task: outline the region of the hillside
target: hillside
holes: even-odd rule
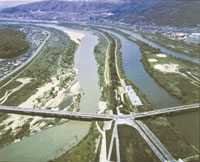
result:
[[[15,57],[24,53],[29,49],[29,45],[27,41],[26,40],[26,36],[23,32],[19,31],[9,28],[2,28],[4,29],[0,29],[0,59],[11,58]]]
[[[114,13],[115,16],[108,17],[114,20],[122,19],[125,21],[123,22],[132,23],[143,22],[150,23],[154,23],[158,25],[162,25],[183,26],[195,26],[200,23],[200,2],[160,2],[156,3],[156,2],[151,3],[143,2],[139,4],[141,5],[134,6],[130,5],[125,8],[117,9]]]
[[[49,20],[79,21],[92,22],[107,22],[105,21],[113,22],[111,21],[123,22],[132,24],[139,23],[147,23],[160,25],[179,26],[195,26],[200,24],[200,2],[183,1],[181,2],[160,2],[155,1],[151,2],[138,1],[130,2],[90,2],[64,1],[52,0],[50,1],[45,1],[33,3],[5,9],[0,12],[0,17],[13,17],[17,18],[20,17],[32,19]]]

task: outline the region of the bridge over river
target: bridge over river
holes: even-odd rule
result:
[[[54,111],[46,109],[40,109],[24,108],[5,106],[0,106],[0,112],[16,114],[27,115],[36,116],[40,116],[54,118],[63,118],[73,120],[92,121],[92,120],[97,121],[103,121],[121,119],[129,119],[127,120],[134,119],[140,119],[153,116],[157,116],[162,115],[185,111],[198,109],[200,106],[200,105],[198,102],[197,104],[187,105],[174,107],[161,109],[150,111],[139,113],[132,114],[128,115],[115,115],[99,114],[89,113],[79,112],[59,111]]]
[[[0,112],[24,115],[38,116],[54,118],[61,118],[73,120],[88,121],[109,121],[114,120],[116,121],[114,127],[114,129],[112,135],[109,149],[108,156],[106,160],[108,162],[110,162],[114,141],[115,139],[116,144],[116,148],[117,162],[120,162],[120,156],[119,139],[118,135],[117,126],[120,124],[125,124],[130,126],[136,129],[149,146],[159,159],[160,161],[164,162],[168,161],[172,162],[176,162],[176,160],[168,151],[165,147],[147,126],[141,121],[137,120],[138,119],[146,118],[149,117],[162,115],[169,114],[186,111],[197,110],[199,109],[200,105],[198,102],[197,104],[187,105],[168,108],[138,113],[126,115],[116,115],[87,113],[81,112],[56,111],[54,111],[46,109],[40,109],[24,108],[5,106],[0,106]]]

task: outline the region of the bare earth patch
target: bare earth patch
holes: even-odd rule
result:
[[[71,88],[70,87],[70,91],[69,95],[72,95],[73,96],[78,94],[82,92],[82,88],[79,82],[75,82],[77,83],[73,84]]]
[[[166,54],[156,54],[156,56],[164,58],[168,57],[167,56]]]
[[[149,62],[157,62],[159,60],[155,59],[148,59]]]
[[[84,34],[76,32],[69,31],[65,30],[67,31],[63,31],[68,34],[71,40],[72,40],[78,44],[80,44],[81,40],[84,36]]]
[[[158,64],[154,65],[154,68],[161,71],[162,72],[175,73],[179,73],[178,68],[179,65],[177,64]]]

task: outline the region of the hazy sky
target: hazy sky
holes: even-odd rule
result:
[[[31,2],[44,1],[42,0],[0,0],[0,10],[4,8],[16,6],[22,4],[26,4]],[[64,1],[81,1],[79,0],[61,0]],[[93,0],[81,0],[84,1],[95,1]],[[117,0],[112,0],[115,1]],[[107,0],[103,0],[105,1]]]
[[[22,4],[30,3],[31,2],[42,1],[40,0],[0,0],[0,10],[4,8],[16,6]]]

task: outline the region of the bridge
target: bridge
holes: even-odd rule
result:
[[[199,108],[200,106],[199,102],[198,104],[187,105],[174,107],[161,109],[150,111],[128,115],[116,115],[100,114],[96,114],[80,112],[59,111],[55,111],[46,109],[40,109],[24,108],[5,106],[0,106],[0,112],[16,114],[24,115],[39,116],[53,118],[61,118],[73,120],[92,121],[105,121],[121,119],[140,119],[154,116],[165,115],[177,112],[181,112],[190,110],[195,110]]]

